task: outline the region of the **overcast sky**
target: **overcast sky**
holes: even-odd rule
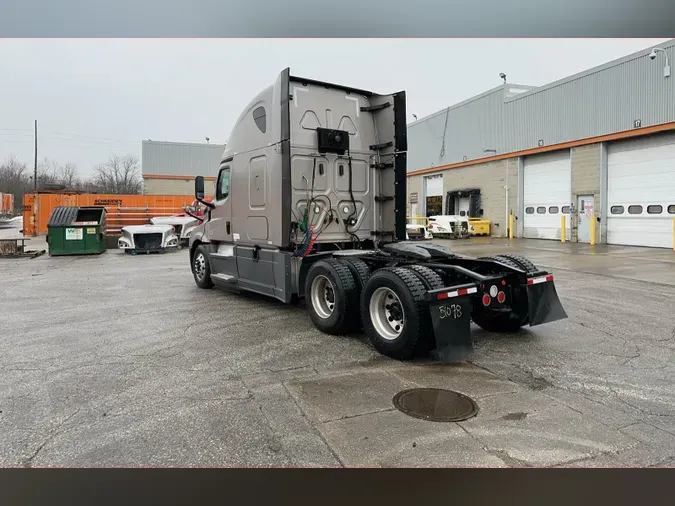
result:
[[[420,118],[501,84],[499,73],[504,72],[511,83],[539,86],[652,46],[668,39],[564,39],[472,40],[466,39],[412,40],[356,40],[342,39],[320,40],[156,40],[0,40],[0,161],[12,154],[33,166],[33,121],[38,120],[39,158],[47,157],[62,163],[74,162],[83,176],[112,154],[136,154],[139,158],[143,139],[195,142],[203,142],[207,135],[213,143],[224,143],[240,111],[256,93],[273,82],[280,70],[290,65],[292,74],[383,92],[407,90],[409,121],[414,113]]]

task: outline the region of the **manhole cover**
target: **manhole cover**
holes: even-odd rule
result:
[[[478,413],[478,406],[472,399],[458,392],[433,388],[416,388],[398,392],[393,399],[394,406],[402,412],[410,416],[430,421],[445,422],[457,422],[469,419]]]

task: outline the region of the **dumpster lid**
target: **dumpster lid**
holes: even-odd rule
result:
[[[82,207],[78,208],[77,217],[76,215],[75,221],[72,222],[73,225],[99,225],[103,219],[106,212],[105,208],[100,206],[90,206],[88,207]]]
[[[74,220],[76,219],[79,207],[71,206],[58,206],[53,209],[47,224],[48,227],[55,226],[64,226],[71,225]]]

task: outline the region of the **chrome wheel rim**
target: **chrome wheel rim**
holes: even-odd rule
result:
[[[195,258],[194,263],[194,272],[198,280],[201,281],[204,279],[206,272],[206,261],[204,256],[202,253],[198,253]]]
[[[312,282],[310,292],[310,296],[313,308],[319,317],[323,319],[329,318],[333,313],[335,305],[335,291],[332,282],[325,276],[319,274]]]
[[[384,339],[390,341],[397,339],[401,334],[404,328],[404,323],[405,317],[403,307],[399,298],[394,291],[386,287],[380,287],[372,294],[369,305],[369,314],[374,327],[378,334]]]

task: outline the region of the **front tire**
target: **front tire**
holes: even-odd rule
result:
[[[205,289],[209,289],[214,286],[210,276],[211,276],[210,266],[207,249],[204,246],[200,245],[195,250],[191,264],[192,271],[195,282],[199,288]]]
[[[361,316],[365,332],[374,347],[384,355],[397,360],[407,360],[413,358],[415,354],[425,351],[427,340],[433,338],[433,329],[425,296],[426,288],[416,274],[405,268],[385,268],[375,272],[368,281],[361,296]]]
[[[305,294],[309,316],[316,328],[322,332],[335,335],[346,334],[351,330],[350,314],[358,310],[358,298],[357,287],[353,276],[348,267],[333,259],[315,261],[308,271],[305,284]]]

